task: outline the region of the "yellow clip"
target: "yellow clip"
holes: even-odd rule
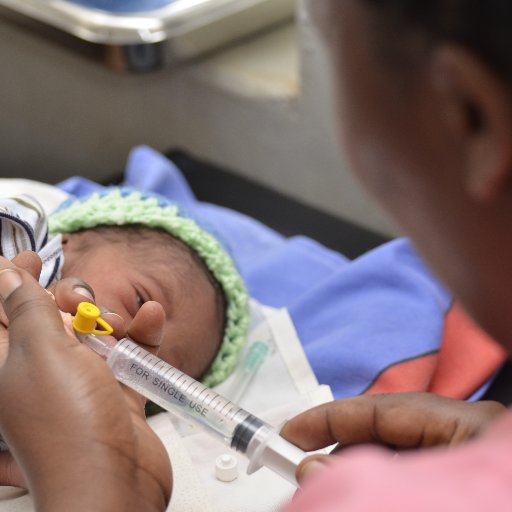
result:
[[[73,328],[78,332],[84,334],[108,335],[113,332],[113,328],[101,317],[101,311],[96,305],[87,302],[83,302],[78,305],[77,312],[72,323]],[[97,324],[103,328],[103,330],[96,329]]]

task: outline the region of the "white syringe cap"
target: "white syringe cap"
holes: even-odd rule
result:
[[[225,482],[230,482],[234,480],[238,477],[238,462],[236,457],[231,454],[226,453],[217,457],[215,463],[215,475],[218,480]]]

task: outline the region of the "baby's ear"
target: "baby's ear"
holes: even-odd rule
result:
[[[83,245],[82,240],[81,233],[63,233],[62,236],[62,245],[64,250],[69,251],[83,251]]]
[[[477,202],[490,202],[507,192],[511,182],[512,162],[512,95],[504,81],[477,56],[465,48],[455,44],[447,44],[435,50],[433,61],[434,86],[445,111],[445,119],[448,127],[461,147],[464,160],[461,162],[463,175],[462,180],[467,193]]]

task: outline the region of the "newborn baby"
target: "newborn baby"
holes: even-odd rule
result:
[[[37,201],[27,195],[0,201],[0,210],[2,255],[10,259],[23,250],[37,251],[44,263],[40,281],[45,288],[60,277],[76,276],[87,282],[95,292],[96,303],[121,316],[126,322],[130,321],[144,302],[154,300],[162,305],[167,316],[159,356],[186,373],[210,386],[221,383],[233,370],[245,340],[248,324],[248,299],[243,282],[231,258],[216,239],[176,205],[163,198],[126,189],[112,188],[101,194],[96,193],[83,200],[69,199],[49,218],[50,236],[47,227],[46,216]]]

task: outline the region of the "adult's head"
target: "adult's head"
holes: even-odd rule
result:
[[[507,340],[510,335],[509,312],[512,306],[510,291],[512,287],[512,201],[510,184],[512,169],[512,4],[507,0],[310,0],[311,8],[326,39],[332,64],[342,144],[350,166],[368,189],[415,242],[424,256],[478,320],[498,339]]]

